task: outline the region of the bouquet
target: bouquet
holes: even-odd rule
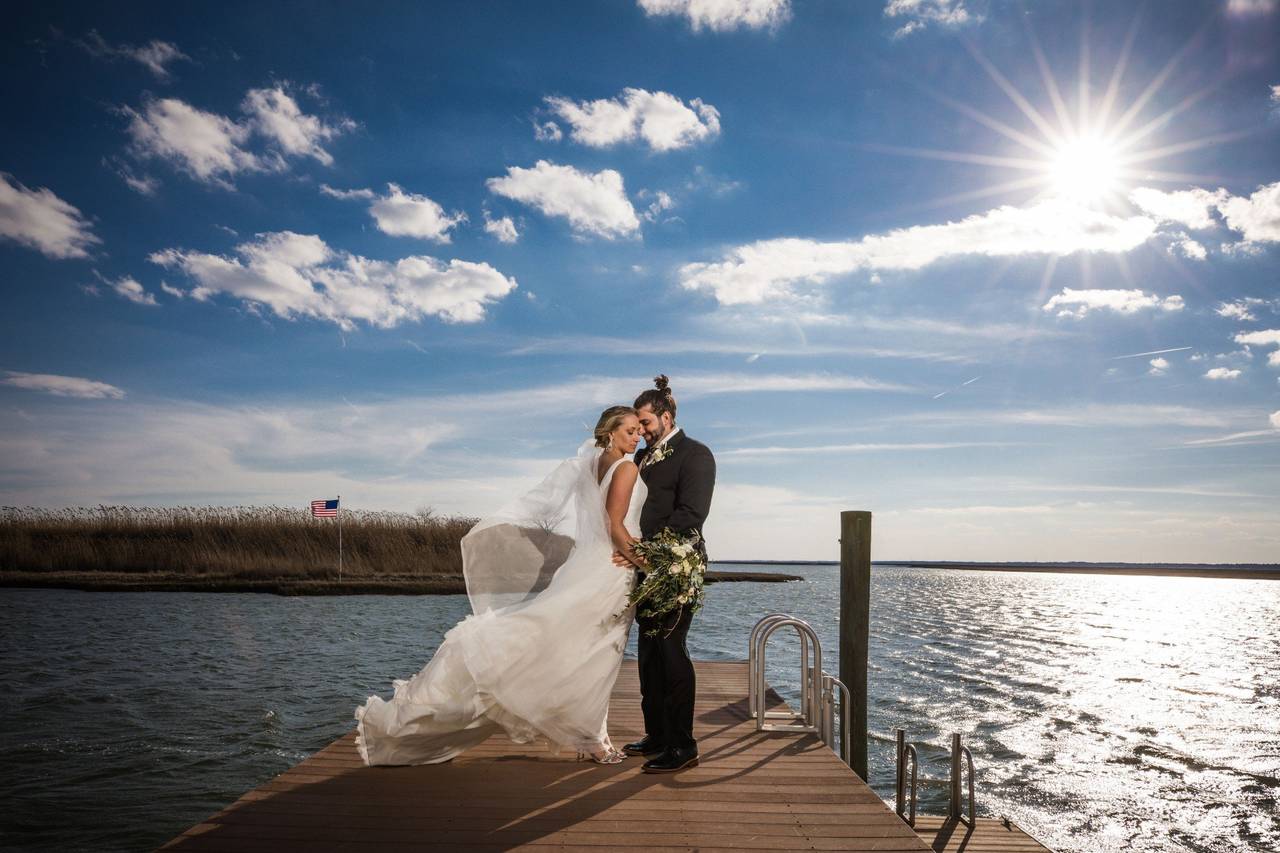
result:
[[[669,528],[665,528],[654,537],[636,542],[632,550],[646,562],[645,579],[629,594],[627,609],[644,604],[637,612],[644,617],[662,618],[674,612],[679,614],[672,624],[682,616],[685,608],[695,613],[702,607],[704,595],[706,560],[696,547],[702,539],[696,532],[688,536],[680,536]],[[657,628],[646,632],[652,637],[658,633]]]

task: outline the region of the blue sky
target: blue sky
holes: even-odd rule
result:
[[[482,514],[571,454],[602,407],[632,399],[658,371],[671,376],[683,426],[717,452],[720,476],[707,539],[716,558],[834,558],[840,509],[873,510],[876,558],[1274,562],[1280,553],[1280,138],[1280,11],[1273,0],[1132,4],[919,0],[849,3],[766,0],[621,0],[575,4],[235,4],[215,6],[28,4],[13,9],[4,36],[6,131],[0,139],[0,504],[290,504],[340,493],[348,507]]]

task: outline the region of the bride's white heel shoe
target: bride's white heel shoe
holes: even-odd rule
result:
[[[615,765],[620,763],[627,758],[626,754],[618,750],[610,748],[603,753],[603,755],[598,757],[588,752],[578,751],[577,756],[579,761],[590,761],[597,764],[604,765]]]

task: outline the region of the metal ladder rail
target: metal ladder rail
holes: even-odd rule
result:
[[[951,738],[950,775],[947,781],[949,790],[948,817],[973,828],[976,812],[974,760],[971,751],[961,744],[960,733],[953,733]],[[908,824],[914,826],[918,792],[918,776],[919,760],[917,750],[913,744],[906,743],[904,729],[896,729],[896,766],[895,811]],[[963,768],[961,763],[962,757],[968,765],[968,781],[967,816],[961,806]],[[908,758],[911,766],[909,794],[909,801],[906,769]]]
[[[803,622],[790,614],[782,613],[771,613],[759,620],[752,630],[749,641],[748,656],[748,706],[750,719],[757,719],[764,704],[763,700],[758,694],[758,671],[761,666],[760,649],[758,643],[761,634],[766,628],[779,621],[790,620],[797,622]],[[808,708],[809,693],[808,686],[811,673],[809,665],[808,639],[804,631],[796,626],[796,631],[800,639],[802,667],[801,680],[801,705],[799,714],[789,711],[764,711],[764,717],[774,719],[808,719],[812,709]]]
[[[961,737],[959,733],[952,733],[950,776],[949,815],[970,827],[974,826],[975,810],[974,779],[974,763],[971,751],[966,747],[961,745]],[[968,771],[968,818],[962,814],[960,801],[961,795],[962,754],[967,761]]]
[[[918,779],[919,759],[915,746],[905,742],[905,729],[896,729],[896,755],[895,813],[914,828],[918,795]],[[908,813],[906,760],[909,756],[911,764],[909,798],[909,811]]]
[[[757,731],[784,731],[822,733],[820,688],[823,674],[820,642],[811,625],[803,620],[784,614],[773,614],[765,619],[769,622],[760,627],[750,651],[755,660],[754,668],[749,657],[749,669],[754,673],[754,707]],[[801,712],[797,714],[764,711],[767,688],[765,677],[768,641],[775,632],[784,627],[793,627],[801,637],[802,654],[801,667]],[[793,720],[789,723],[767,723],[769,717]],[[812,664],[810,664],[810,649],[812,653]]]
[[[799,731],[816,733],[828,747],[837,752],[844,762],[851,765],[852,741],[852,693],[844,682],[822,669],[821,642],[812,626],[804,620],[787,613],[772,613],[760,619],[751,632],[748,653],[748,709],[750,718],[755,719],[757,731]],[[788,627],[795,628],[801,647],[801,694],[800,713],[785,711],[766,711],[765,706],[767,687],[765,679],[766,652],[768,641],[776,631]],[[841,745],[837,745],[836,712],[836,694],[840,695],[840,724],[849,734]],[[787,723],[770,723],[771,719],[791,721]]]

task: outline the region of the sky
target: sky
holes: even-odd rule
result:
[[[6,106],[0,161],[0,505],[304,505],[340,493],[345,508],[485,515],[575,452],[604,406],[631,401],[659,372],[670,376],[681,426],[716,453],[719,478],[706,534],[713,559],[837,559],[840,510],[871,510],[875,559],[1278,562],[1280,555],[1280,16],[1275,0],[1089,4],[992,0],[593,0],[581,3],[12,4],[6,19],[0,92]]]

